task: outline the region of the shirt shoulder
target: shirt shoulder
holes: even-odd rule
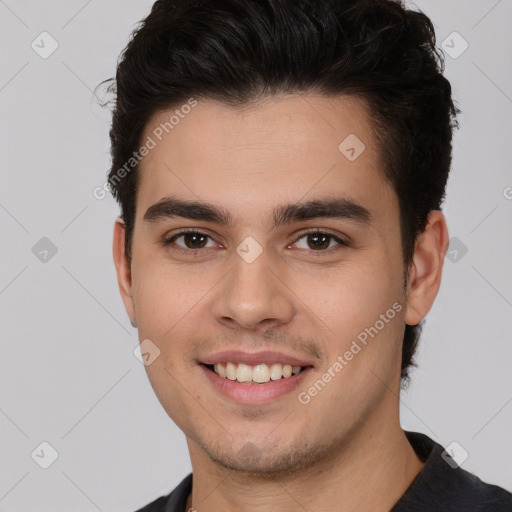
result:
[[[144,507],[137,510],[136,512],[185,512],[186,504],[187,500],[192,488],[192,474],[190,474],[184,478],[178,486],[169,494],[158,498]]]
[[[425,461],[425,465],[401,498],[395,505],[391,512],[405,512],[421,510],[425,512],[466,512],[470,510],[474,512],[512,512],[512,494],[501,487],[484,482],[476,476],[458,466],[447,454],[442,446],[423,434],[412,432],[405,432],[408,439],[418,455]]]
[[[141,508],[136,511],[137,512],[164,512],[166,503],[171,495],[166,495],[168,496],[162,496],[158,498],[152,502]]]

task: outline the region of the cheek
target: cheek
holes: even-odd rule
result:
[[[134,265],[133,292],[140,340],[148,339],[158,347],[159,354],[151,364],[145,367],[150,383],[163,408],[182,430],[187,431],[199,413],[195,403],[201,401],[198,391],[192,384],[197,367],[187,356],[190,342],[197,327],[196,317],[204,315],[202,299],[210,287],[192,274],[157,262],[151,263],[149,257],[141,266]]]
[[[362,330],[375,324],[379,319],[381,314],[385,314],[395,302],[401,300],[401,275],[399,270],[390,266],[390,262],[383,258],[381,260],[365,257],[358,262],[354,261],[322,276],[317,274],[314,279],[302,276],[296,276],[296,283],[293,287],[297,294],[314,314],[312,318],[327,329],[328,335],[337,339],[339,343],[343,344],[352,339]]]
[[[390,385],[395,379],[401,359],[400,349],[403,336],[405,307],[402,303],[401,286],[401,270],[383,257],[378,265],[371,257],[364,261],[361,257],[360,263],[333,274],[325,287],[326,292],[318,295],[318,300],[311,302],[315,316],[321,320],[318,324],[320,329],[322,323],[328,326],[329,330],[324,330],[324,344],[327,354],[326,366],[322,371],[327,371],[337,361],[344,369],[335,372],[335,383],[331,388],[333,404],[338,404],[341,408],[348,407],[347,396],[374,397],[381,391],[382,383],[375,375]]]
[[[348,313],[353,320],[350,327],[351,329],[344,348],[345,359],[352,358],[347,369],[355,383],[358,378],[362,379],[361,385],[369,386],[368,391],[374,385],[380,388],[381,384],[375,375],[389,383],[395,379],[401,358],[401,344],[403,337],[405,308],[402,295],[401,270],[393,263],[382,258],[381,265],[374,265],[359,275],[357,281],[353,285],[353,297],[348,307]]]
[[[189,267],[168,264],[165,260],[147,257],[138,259],[141,263],[134,264],[133,273],[133,291],[137,309],[140,313],[143,320],[151,319],[151,324],[161,328],[165,327],[169,328],[193,308],[194,304],[198,303],[208,290],[208,275],[204,271],[201,275]]]
[[[191,322],[190,318],[202,312],[203,299],[211,287],[202,274],[204,279],[178,267],[172,268],[168,265],[145,261],[144,265],[134,266],[133,294],[140,340],[149,338],[158,345],[164,356],[172,367],[176,365],[176,354],[183,352],[187,336],[184,330],[194,328],[195,322]]]

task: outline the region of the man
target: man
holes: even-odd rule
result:
[[[123,53],[115,81],[116,102],[111,133],[113,162],[108,182],[123,211],[114,228],[114,257],[121,295],[132,324],[138,328],[150,382],[165,410],[186,435],[193,471],[169,496],[161,497],[141,511],[223,511],[512,511],[512,495],[462,470],[434,441],[422,434],[402,431],[399,420],[399,392],[408,377],[421,325],[438,292],[449,236],[441,208],[451,161],[451,140],[457,111],[435,47],[434,28],[427,17],[391,0],[179,0],[156,2]]]

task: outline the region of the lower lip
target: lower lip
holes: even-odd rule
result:
[[[247,384],[234,381],[228,379],[220,376],[203,365],[200,365],[206,376],[209,380],[220,393],[238,403],[245,404],[260,404],[270,402],[279,398],[295,390],[306,377],[312,368],[311,366],[303,370],[298,374],[290,377],[259,384],[255,383]]]

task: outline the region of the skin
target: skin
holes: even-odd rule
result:
[[[404,325],[417,325],[429,311],[438,292],[449,233],[442,212],[432,211],[425,231],[418,240],[404,290],[398,202],[395,192],[383,177],[380,156],[363,101],[345,96],[328,97],[311,94],[272,97],[240,110],[212,100],[199,100],[198,105],[142,161],[131,262],[125,257],[123,222],[115,222],[113,250],[120,291],[129,317],[138,328],[140,340],[150,339],[162,353],[146,368],[151,384],[164,409],[186,435],[194,474],[193,490],[187,505],[201,512],[224,511],[360,510],[389,511],[424,465],[407,440],[399,422],[400,362]],[[208,354],[223,350],[275,350],[313,361],[314,367],[300,387],[269,403],[242,405],[224,396],[210,384],[198,362]],[[272,210],[281,204],[335,196],[351,198],[368,209],[374,221],[367,225],[344,219],[319,218],[291,223],[272,229]],[[150,223],[142,219],[148,208],[167,196],[204,201],[224,208],[235,220],[230,226],[173,217]],[[370,327],[397,301],[403,308],[306,406],[300,403],[297,396],[319,379],[365,328]],[[165,247],[160,240],[177,233],[183,228],[194,228],[209,236],[206,249],[188,249],[184,237]],[[351,241],[347,248],[332,241],[321,251],[304,233],[318,228]],[[249,235],[264,249],[261,255],[250,265],[237,254],[236,247]],[[355,133],[367,149],[353,162],[339,152],[339,143]],[[172,111],[156,114],[147,126],[143,141]]]

